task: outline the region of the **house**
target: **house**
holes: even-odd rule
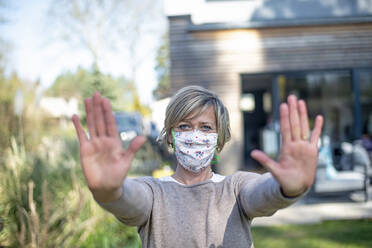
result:
[[[252,149],[257,148],[277,152],[280,140],[278,136],[279,124],[279,104],[284,101],[289,94],[293,93],[307,102],[312,125],[316,114],[323,114],[325,118],[324,133],[331,137],[332,142],[352,141],[360,138],[363,134],[372,135],[372,0],[366,0],[247,0],[233,1],[211,0],[165,0],[165,10],[169,21],[171,93],[189,84],[199,84],[217,93],[229,109],[233,134],[231,142],[225,147],[221,155],[221,166],[217,169],[222,173],[230,173],[239,169],[262,169],[249,155]]]
[[[52,117],[57,118],[66,118],[70,119],[74,114],[78,114],[78,102],[76,98],[72,98],[68,100],[63,99],[65,98],[53,97],[42,97],[40,101],[40,108]]]

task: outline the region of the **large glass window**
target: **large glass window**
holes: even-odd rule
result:
[[[353,101],[352,80],[350,71],[324,71],[319,72],[315,72],[291,73],[278,76],[280,102],[286,101],[286,97],[292,93],[305,100],[307,104],[310,118],[310,125],[313,126],[314,121],[316,114],[321,114],[325,117],[325,121],[323,130],[323,134],[330,136],[331,140],[334,142],[351,141],[353,138]]]
[[[365,136],[372,136],[372,70],[360,70],[362,71],[358,71],[358,74],[360,94],[361,112],[362,112],[361,116],[362,126],[362,134]]]

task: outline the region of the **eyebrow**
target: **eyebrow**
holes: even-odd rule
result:
[[[187,119],[180,121],[180,123],[184,122],[190,124],[191,124],[191,120],[193,119]],[[213,126],[213,123],[209,122],[199,122],[202,124],[208,124],[212,126]]]
[[[186,122],[187,123],[191,123],[190,120],[192,119],[184,119],[186,120],[182,120],[178,123]]]

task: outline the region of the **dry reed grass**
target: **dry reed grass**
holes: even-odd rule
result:
[[[54,187],[52,180],[48,181],[48,177],[30,180],[32,172],[32,160],[21,146],[17,145],[14,139],[12,139],[12,146],[9,150],[4,163],[0,165],[1,172],[0,177],[0,216],[4,221],[4,231],[0,233],[0,245],[11,246],[36,248],[37,247],[77,247],[86,239],[93,229],[92,227],[96,224],[100,217],[82,217],[82,212],[94,204],[87,189],[81,185],[73,170],[72,169],[70,174],[72,183],[71,187],[67,192],[63,192],[64,196],[62,201],[56,201],[56,197],[52,195],[49,187]],[[35,184],[41,184],[41,196],[38,201],[35,198]]]

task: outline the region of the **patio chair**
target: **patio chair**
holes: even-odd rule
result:
[[[359,142],[356,142],[353,146],[352,157],[353,169],[354,171],[358,171],[364,173],[368,175],[369,179],[372,177],[372,170],[371,163],[368,152]]]
[[[362,171],[337,171],[334,166],[331,149],[329,136],[328,138],[327,136],[323,138],[323,144],[319,151],[318,168],[317,166],[316,177],[312,190],[313,193],[318,194],[326,194],[330,195],[341,194],[347,194],[358,191],[364,191],[365,201],[368,201],[368,193],[369,179],[367,171],[367,167]],[[359,165],[355,167],[360,169]]]

